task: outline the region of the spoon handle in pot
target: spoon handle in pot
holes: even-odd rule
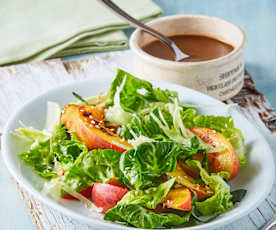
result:
[[[137,28],[139,28],[155,37],[161,41],[171,49],[175,54],[176,61],[177,60],[181,60],[181,59],[189,57],[188,55],[182,53],[182,52],[176,45],[173,41],[157,31],[140,22],[128,14],[119,7],[114,3],[110,0],[97,0],[100,2],[110,9],[123,19],[127,21],[133,26]]]
[[[276,223],[276,216],[274,216],[271,220],[267,222],[263,228],[260,229],[262,230],[268,230],[272,228]]]

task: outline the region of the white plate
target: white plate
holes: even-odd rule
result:
[[[95,227],[101,229],[133,229],[133,228],[118,224],[105,222],[100,214],[91,213],[78,202],[63,200],[57,202],[41,193],[43,184],[43,180],[33,173],[32,170],[24,165],[17,156],[24,148],[16,139],[10,135],[10,132],[19,127],[18,121],[21,120],[24,124],[39,128],[44,127],[47,101],[53,101],[58,103],[63,106],[74,98],[72,96],[72,91],[77,92],[85,97],[95,95],[101,92],[107,92],[112,78],[106,78],[100,77],[96,79],[76,82],[53,89],[32,100],[21,107],[8,122],[4,130],[2,142],[2,154],[8,169],[12,175],[20,184],[24,188],[29,192],[37,199],[49,206],[77,220],[91,224]],[[246,168],[242,169],[238,177],[231,181],[231,188],[234,190],[240,188],[248,189],[248,193],[239,205],[211,222],[191,227],[184,229],[211,229],[220,227],[246,215],[260,204],[268,194],[272,187],[274,179],[274,165],[271,151],[266,141],[253,125],[237,111],[232,109],[231,115],[232,115],[236,126],[242,130],[245,138],[246,144],[249,148],[248,165]],[[207,107],[200,111],[205,114],[224,115],[229,115],[222,103],[212,98],[188,88],[172,84],[162,82],[153,82],[154,86],[168,89],[178,91],[181,101],[186,103],[215,105],[219,106]]]

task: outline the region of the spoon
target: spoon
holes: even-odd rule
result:
[[[179,48],[173,41],[162,34],[153,29],[146,25],[138,21],[132,17],[120,8],[114,3],[110,0],[97,0],[102,3],[106,6],[106,7],[110,9],[119,16],[123,19],[127,21],[133,26],[137,28],[139,28],[155,37],[162,42],[174,52],[175,60],[175,61],[179,62],[186,58],[190,57],[190,56],[182,52]]]
[[[276,216],[274,216],[271,220],[266,223],[266,225],[260,230],[268,230],[272,228],[274,225],[275,227],[276,221]]]

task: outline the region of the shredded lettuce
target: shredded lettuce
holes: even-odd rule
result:
[[[187,146],[192,138],[196,136],[190,131],[190,130],[186,128],[184,124],[181,115],[181,111],[182,113],[183,109],[179,104],[177,100],[175,100],[175,103],[168,103],[167,105],[169,113],[168,118],[171,114],[172,120],[172,126],[170,127],[163,115],[163,113],[159,110],[158,109],[159,118],[152,112],[149,114],[167,136],[172,140],[185,146]],[[217,152],[218,150],[210,145],[209,145],[204,142],[199,138],[198,139],[200,143],[201,149],[205,149],[208,152]]]
[[[116,88],[116,91],[113,98],[113,106],[109,107],[105,115],[105,119],[112,125],[122,125],[128,123],[131,119],[132,115],[131,113],[126,111],[121,107],[120,98],[121,93],[125,85],[126,81],[126,77],[124,77],[122,82],[121,85]]]
[[[153,142],[157,140],[152,139],[142,135],[138,136],[136,136],[134,132],[131,130],[129,131],[133,133],[132,134],[134,138],[135,139],[129,140],[127,141],[135,148],[141,144],[147,142]]]
[[[56,131],[58,124],[59,126],[60,114],[61,110],[58,104],[53,102],[48,102],[47,105],[47,112],[46,121],[43,129],[41,130],[36,129],[30,126],[25,126],[22,121],[20,123],[22,127],[15,130],[12,134],[17,137],[21,138],[25,143],[26,144],[31,144],[32,146],[30,147],[33,147],[37,145],[41,142],[43,142],[47,140],[52,136],[53,136]]]
[[[205,184],[215,191],[215,194],[211,197],[201,202],[196,202],[196,207],[199,212],[203,215],[208,216],[216,214],[220,214],[225,212],[233,206],[232,200],[232,196],[230,192],[230,187],[224,180],[224,178],[226,178],[230,175],[226,172],[214,173],[210,174],[202,167],[200,162],[199,161],[191,160],[187,160],[186,163],[188,166],[196,168],[200,171],[200,175]]]
[[[24,126],[23,127],[16,129],[15,132],[12,133],[13,135],[20,138],[28,144],[38,143],[42,141],[46,141],[50,137],[42,131],[39,130],[32,127],[28,127]]]
[[[184,124],[182,115],[184,108],[180,106],[176,99],[174,103],[161,104],[163,105],[159,104],[152,108],[152,110],[147,110],[148,114],[144,114],[140,117],[137,116],[133,118],[129,124],[123,126],[122,129],[121,136],[127,139],[131,139],[131,143],[135,145],[135,140],[138,139],[137,137],[143,136],[144,137],[148,137],[155,140],[169,140],[174,141],[181,144],[185,147],[190,146],[191,140],[193,138],[197,138],[200,145],[199,149],[205,150],[208,152],[216,152],[220,150],[204,142],[190,131]]]
[[[60,121],[61,108],[60,107],[57,103],[48,101],[50,102],[47,103],[47,114],[46,121],[44,129],[52,135],[55,133]]]
[[[196,111],[193,109],[182,107],[176,99],[174,103],[158,103],[151,107],[141,111],[142,115],[133,117],[129,123],[125,125],[123,125],[120,134],[123,138],[130,140],[131,143],[135,145],[135,140],[140,141],[140,136],[144,139],[147,137],[154,140],[164,140],[168,139],[186,145],[189,143],[190,139],[195,136],[188,128],[191,127],[205,127],[219,132],[229,140],[236,152],[238,156],[241,167],[246,163],[246,149],[243,136],[240,130],[234,127],[234,123],[231,116],[225,117],[221,116],[203,115],[196,115]],[[208,153],[221,151],[223,149],[216,148],[203,142],[200,138],[200,149],[205,149]]]

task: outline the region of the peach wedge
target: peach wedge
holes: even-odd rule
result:
[[[193,183],[193,178],[186,173],[182,168],[179,163],[177,163],[176,168],[174,172],[167,173],[167,175],[177,179],[175,180],[184,186],[191,189],[197,193],[198,199],[200,199],[211,196],[215,193],[211,190],[211,189],[206,186],[198,185],[200,184]]]
[[[165,206],[168,208],[176,209],[186,211],[190,211],[192,207],[192,196],[190,190],[186,188],[182,187],[183,188],[179,188],[171,190],[169,192],[167,195],[166,199],[164,202]]]
[[[222,149],[220,152],[212,153],[207,153],[210,162],[210,166],[213,172],[219,172],[224,171],[229,172],[230,176],[228,179],[232,179],[238,175],[240,167],[239,161],[234,149],[229,141],[221,134],[213,130],[207,128],[199,127],[194,127],[190,128],[190,130],[205,142],[215,147]]]
[[[115,131],[111,128],[105,127],[104,120],[104,108],[100,108],[92,106],[82,106],[72,105],[68,104],[70,105],[65,106],[62,112],[61,117],[61,123],[67,127],[70,132],[76,133],[78,139],[86,144],[89,150],[96,149],[112,149],[121,152],[123,152],[132,147],[127,141],[123,140],[113,132]]]

